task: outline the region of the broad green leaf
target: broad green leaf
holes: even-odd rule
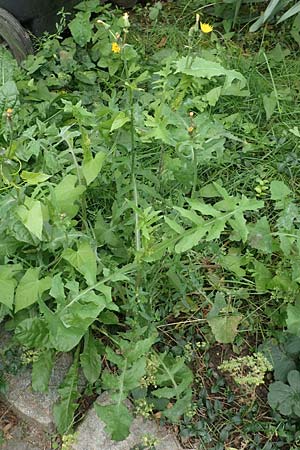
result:
[[[204,224],[204,222],[203,218],[198,215],[195,211],[186,209],[179,207],[174,206],[174,209],[179,212],[181,216],[189,220],[193,223],[200,226]]]
[[[289,372],[296,369],[296,364],[295,360],[287,353],[284,346],[278,346],[275,342],[269,341],[263,343],[262,347],[262,351],[264,355],[265,355],[272,365],[274,369],[274,376],[275,380],[278,380],[283,382],[287,382],[287,377]],[[298,353],[299,355],[299,338],[295,338],[298,339]]]
[[[95,339],[91,333],[87,333],[85,337],[83,353],[80,356],[80,362],[85,376],[88,382],[92,384],[97,381],[100,375],[101,369],[101,357],[98,350]]]
[[[127,438],[129,434],[131,424],[133,420],[133,416],[126,406],[122,403],[115,404],[109,405],[100,405],[99,403],[95,403],[94,406],[96,412],[99,417],[106,425],[105,429],[112,439],[116,441],[121,441]]]
[[[107,303],[105,297],[101,295],[96,295],[92,290],[80,296],[78,300],[73,300],[63,308],[63,310],[59,312],[59,316],[64,325],[68,328],[72,327],[77,328],[82,330],[84,335],[86,331],[91,324],[106,307]]]
[[[164,218],[165,222],[169,225],[170,228],[178,234],[183,234],[185,232],[184,228],[180,225],[174,220],[169,218],[170,217],[165,216]]]
[[[17,208],[17,212],[22,222],[29,231],[40,240],[42,240],[43,220],[42,205],[40,201],[32,199],[27,197],[24,205],[22,205]]]
[[[282,200],[292,194],[291,190],[286,185],[284,182],[276,180],[274,180],[270,183],[271,199],[276,201],[278,200]]]
[[[57,429],[60,434],[67,434],[73,424],[74,414],[77,408],[77,400],[79,396],[78,389],[78,360],[79,350],[77,350],[74,359],[74,361],[61,385],[58,389],[58,391],[60,398],[58,403],[54,405],[53,412],[54,419]]]
[[[249,30],[251,32],[255,32],[271,17],[275,14],[277,5],[281,1],[279,0],[270,0],[270,1],[266,9],[263,13],[251,26]]]
[[[221,266],[230,271],[234,273],[239,277],[244,277],[246,272],[245,271],[245,270],[240,266],[244,264],[244,257],[239,254],[238,252],[233,252],[233,251],[225,255],[220,255],[217,260],[217,262],[222,265]]]
[[[237,330],[240,323],[243,317],[238,314],[234,315],[226,315],[212,318],[207,320],[211,328],[216,340],[221,343],[227,344],[228,343],[233,343],[236,336],[238,332]]]
[[[15,336],[18,341],[24,346],[30,348],[42,348],[47,346],[49,342],[49,332],[46,321],[37,317],[32,318],[28,318],[20,322],[16,327],[15,332]]]
[[[103,163],[106,157],[106,153],[102,151],[96,154],[95,158],[90,159],[88,160],[84,160],[82,168],[82,171],[87,184],[88,185],[92,183],[101,171]]]
[[[34,391],[43,392],[47,392],[50,378],[54,361],[53,359],[54,355],[53,350],[43,350],[39,355],[37,360],[34,360],[32,367],[32,387]]]
[[[293,334],[297,336],[300,336],[300,300],[296,300],[295,305],[289,304],[288,303],[287,310],[287,317],[286,322],[288,331]]]
[[[122,111],[117,114],[117,115],[114,119],[110,129],[110,133],[111,132],[120,128],[125,124],[129,122],[130,122],[130,118],[127,116],[126,116],[125,112]]]
[[[212,79],[211,78],[215,77],[224,76],[228,79],[225,81],[226,86],[230,86],[235,78],[241,82],[241,88],[246,87],[246,79],[238,72],[234,70],[229,70],[225,69],[222,65],[216,62],[204,59],[205,58],[196,57],[192,59],[187,56],[179,58],[176,64],[176,73],[182,73],[196,77]]]
[[[78,180],[77,176],[69,174],[65,176],[61,182],[55,187],[53,191],[54,197],[52,201],[53,205],[58,209],[60,213],[63,213],[67,215],[72,218],[76,215],[79,209],[78,201],[82,195],[86,188],[82,185],[76,186]]]
[[[220,215],[221,213],[212,206],[212,205],[201,202],[199,200],[189,199],[188,198],[188,202],[192,209],[200,212],[204,215],[215,217],[221,216]]]
[[[277,104],[277,97],[274,91],[269,95],[263,95],[263,103],[266,115],[267,122],[269,120],[275,111]]]
[[[243,242],[247,242],[248,230],[244,216],[242,211],[237,211],[229,221],[229,223],[233,229],[235,233],[235,235],[239,237],[242,241]]]
[[[65,296],[64,287],[60,274],[57,274],[51,278],[51,287],[50,292],[49,292],[52,297],[55,298],[58,304],[63,304],[65,300]]]
[[[163,415],[169,419],[172,423],[177,423],[180,419],[186,412],[190,410],[192,402],[192,391],[191,389],[187,389],[185,395],[177,400],[172,406],[171,408],[168,408],[164,410]]]
[[[94,285],[96,282],[97,265],[95,253],[87,241],[78,244],[77,252],[71,249],[67,249],[63,252],[62,257],[66,260],[77,270],[84,276],[86,280],[88,285]]]
[[[278,24],[297,14],[300,13],[300,3],[298,0],[298,2],[286,11],[277,22],[277,24]]]
[[[249,225],[250,232],[248,237],[248,241],[251,247],[261,251],[266,254],[272,254],[273,250],[273,240],[269,224],[267,218],[264,216],[258,220],[255,225]]]
[[[207,241],[211,241],[219,238],[221,234],[225,229],[226,225],[226,218],[220,217],[211,222],[209,229],[207,225],[208,232],[206,238]]]
[[[5,82],[0,87],[0,110],[2,111],[6,110],[16,104],[19,94],[19,92],[17,86],[15,82],[11,80],[9,80]]]
[[[7,265],[0,266],[0,303],[4,304],[11,310],[13,306],[14,297],[14,293],[17,282],[14,278],[14,273],[21,270],[22,266],[18,264],[13,264]]]
[[[222,91],[222,87],[220,86],[217,87],[212,89],[204,96],[205,101],[206,99],[208,103],[211,106],[215,106],[219,99]]]
[[[187,232],[186,231],[184,236],[178,242],[175,247],[175,252],[178,253],[182,253],[188,250],[189,250],[195,246],[198,245],[201,240],[205,235],[207,231],[207,228],[203,226],[204,227],[197,227],[196,231],[192,233]]]
[[[254,275],[257,293],[261,293],[265,292],[270,288],[270,284],[273,278],[273,274],[271,272],[264,264],[259,261],[255,260],[254,263]]]
[[[288,381],[289,385],[282,383],[284,382],[278,381],[271,384],[269,388],[268,400],[270,405],[273,409],[278,410],[282,415],[289,416],[293,416],[294,414],[300,418],[300,405],[299,401],[300,393],[300,373],[296,370],[291,370],[288,375]]]
[[[35,185],[43,182],[49,179],[50,177],[50,175],[38,172],[32,172],[22,171],[20,176],[27,184],[31,185]]]
[[[83,47],[91,40],[92,34],[92,29],[93,25],[90,20],[90,16],[91,16],[90,12],[78,12],[73,20],[69,24],[69,28],[73,37],[75,42],[81,47]]]
[[[39,279],[40,268],[29,268],[26,272],[20,281],[17,287],[15,297],[15,312],[17,312],[32,305],[33,304],[38,301],[39,298],[45,290],[50,289],[51,285],[51,278],[47,277],[43,279]]]

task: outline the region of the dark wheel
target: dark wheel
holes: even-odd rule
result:
[[[0,42],[8,47],[15,58],[19,62],[25,59],[28,54],[33,53],[33,49],[31,41],[29,36],[25,30],[21,25],[14,17],[4,9],[0,8]]]
[[[130,8],[134,7],[136,5],[137,1],[138,0],[114,0],[113,3],[121,7]]]

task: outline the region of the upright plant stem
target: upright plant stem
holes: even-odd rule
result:
[[[130,86],[128,87],[129,93],[130,112],[131,120],[130,130],[131,138],[131,174],[133,194],[133,198],[135,207],[138,208],[138,194],[136,180],[135,172],[136,154],[135,141],[134,120],[133,97],[132,87]],[[141,240],[139,226],[139,217],[136,209],[134,213],[135,219],[135,244],[136,250],[138,253],[141,249]],[[125,70],[127,75],[127,66],[125,61]]]

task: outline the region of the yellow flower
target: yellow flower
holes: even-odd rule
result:
[[[209,33],[213,31],[213,26],[209,25],[211,24],[205,23],[200,22],[200,27],[202,32],[205,33]]]
[[[117,42],[113,42],[112,45],[112,52],[115,53],[119,53],[121,52],[121,48],[118,44]]]
[[[13,114],[13,110],[12,108],[8,108],[6,111],[6,117],[7,119],[11,119]]]

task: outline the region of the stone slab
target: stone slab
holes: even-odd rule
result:
[[[57,360],[53,369],[49,385],[49,391],[45,393],[34,392],[31,387],[31,371],[29,368],[15,375],[8,375],[7,380],[8,389],[4,396],[4,400],[12,409],[17,415],[27,421],[31,421],[45,430],[50,432],[54,430],[54,425],[52,413],[53,406],[59,398],[57,389],[65,377],[72,362],[72,358],[70,354],[62,354]]]
[[[14,440],[8,441],[7,440],[4,444],[0,445],[0,449],[3,450],[41,450],[41,447],[39,448],[35,446],[25,442]]]
[[[76,440],[70,449],[75,450],[130,450],[135,446],[139,445],[144,435],[148,435],[155,436],[159,443],[155,446],[156,450],[183,450],[174,435],[166,429],[159,427],[154,421],[144,420],[140,417],[135,418],[130,430],[130,434],[126,440],[120,442],[112,441],[105,431],[105,425],[98,417],[94,409],[93,408],[88,411],[86,416],[78,428],[76,434]],[[104,392],[97,400],[97,402],[104,405],[109,403],[109,398]]]

